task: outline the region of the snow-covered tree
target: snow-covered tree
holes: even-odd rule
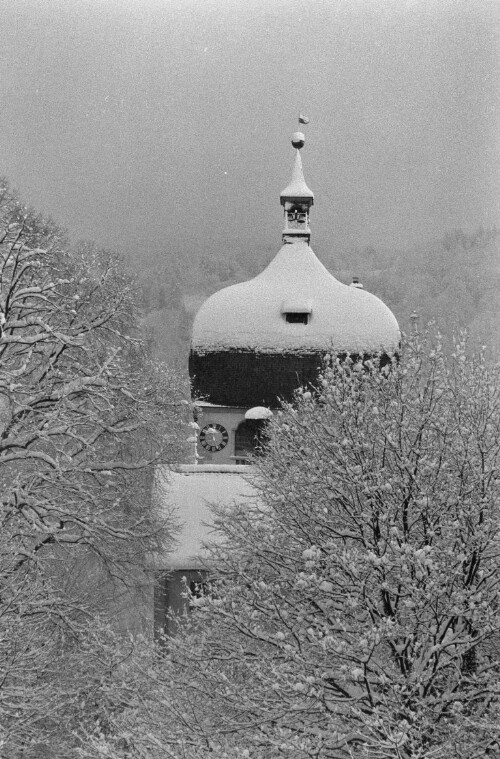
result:
[[[268,450],[257,464],[255,500],[237,504],[218,514],[225,545],[215,551],[212,592],[194,600],[195,611],[182,635],[168,643],[164,660],[152,668],[149,684],[136,689],[135,707],[129,712],[136,724],[127,756],[217,757],[367,759],[473,759],[500,754],[500,646],[499,565],[500,388],[498,367],[489,367],[483,355],[471,356],[460,341],[449,358],[414,335],[390,369],[336,364],[325,370],[317,394],[304,393],[271,420]],[[126,728],[127,714],[120,711],[115,735]]]
[[[119,260],[86,244],[73,251],[57,227],[26,210],[3,185],[0,195],[0,755],[12,757],[69,756],[76,724],[84,713],[93,722],[99,709],[90,692],[120,657],[103,623],[112,619],[118,628],[128,627],[133,617],[142,618],[148,599],[144,597],[147,555],[168,537],[169,528],[150,505],[151,474],[155,464],[175,458],[178,435],[178,382],[160,369],[148,365],[137,338],[134,285],[123,272]]]

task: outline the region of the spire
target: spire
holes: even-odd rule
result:
[[[298,240],[310,241],[309,210],[314,202],[314,195],[305,182],[300,151],[306,142],[303,132],[297,132],[293,134],[291,142],[296,151],[295,162],[291,181],[280,195],[280,202],[284,208],[285,226],[283,232],[283,242],[293,243]]]
[[[297,200],[306,198],[312,201],[310,204],[312,205],[314,201],[314,194],[308,187],[305,181],[301,157],[299,149],[296,149],[296,156],[291,181],[284,190],[280,193],[281,204],[284,205],[285,201],[291,199],[297,199]]]

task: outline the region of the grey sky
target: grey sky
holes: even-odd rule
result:
[[[441,235],[455,227],[471,228],[500,222],[500,172],[499,3],[495,0],[363,0],[246,0],[3,0],[0,7],[0,169],[27,201],[68,227],[74,234],[137,255],[204,247],[223,256],[238,237],[248,240],[248,246],[279,245],[281,226],[279,193],[288,182],[294,157],[289,141],[299,109],[310,117],[303,156],[306,180],[317,196],[312,218],[314,247],[318,251],[359,245],[402,246]]]

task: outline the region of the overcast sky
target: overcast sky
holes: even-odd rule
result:
[[[183,0],[0,0],[0,170],[28,203],[50,214],[74,234],[138,256],[201,247],[224,254],[238,237],[252,246],[279,246],[281,229],[280,192],[288,182],[294,158],[289,140],[300,109],[311,118],[302,155],[307,182],[317,197],[312,215],[313,245],[318,252],[365,245],[400,246],[439,236],[458,226],[468,230],[500,222],[500,3],[496,0]]]

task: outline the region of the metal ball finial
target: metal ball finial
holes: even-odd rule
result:
[[[299,150],[304,146],[305,142],[305,135],[301,132],[295,132],[292,136],[291,140],[293,147],[299,149]]]

